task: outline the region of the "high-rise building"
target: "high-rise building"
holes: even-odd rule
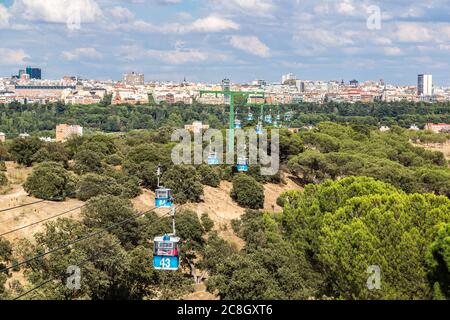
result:
[[[26,74],[28,74],[31,80],[32,79],[41,79],[41,69],[39,68],[33,68],[29,66],[26,69]]]
[[[418,91],[417,91],[419,96],[433,96],[433,92],[432,75],[426,74],[422,74],[418,75]]]
[[[295,75],[291,73],[284,75],[282,75],[282,84],[295,84],[295,82],[297,79]]]
[[[144,85],[144,74],[132,72],[133,73],[124,74],[123,76],[123,80],[124,84],[132,86],[143,85]]]

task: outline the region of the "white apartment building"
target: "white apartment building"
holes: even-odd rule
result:
[[[428,74],[422,74],[418,75],[418,90],[417,92],[419,96],[433,96],[433,92],[432,75]]]

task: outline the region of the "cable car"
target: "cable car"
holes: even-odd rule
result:
[[[256,126],[256,133],[259,135],[263,134],[263,125],[260,123],[259,122]]]
[[[178,237],[167,235],[163,235],[165,236],[154,237],[153,263],[154,269],[161,270],[177,270],[179,267],[179,246],[180,238]]]
[[[234,128],[237,129],[242,129],[242,126],[241,121],[236,119],[234,123]]]
[[[158,208],[169,208],[172,206],[172,202],[173,200],[171,194],[171,189],[169,189],[162,187],[157,187],[159,188],[155,190],[155,196],[156,194],[155,201],[155,206]]]
[[[238,157],[237,162],[237,171],[240,172],[247,172],[249,170],[248,159],[245,157]]]
[[[208,160],[207,160],[209,165],[217,165],[219,164],[219,160],[216,152],[210,152],[208,156]]]
[[[272,116],[270,115],[266,115],[265,118],[265,122],[269,124],[273,123],[272,122]]]

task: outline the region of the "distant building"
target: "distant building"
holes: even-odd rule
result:
[[[0,133],[0,142],[4,143],[6,141],[6,137],[5,133],[1,132]]]
[[[427,130],[430,130],[436,133],[450,132],[450,124],[443,123],[435,124],[431,123],[427,123],[425,126],[426,131]]]
[[[185,129],[190,131],[194,133],[199,133],[204,130],[208,130],[209,129],[209,125],[203,125],[202,122],[198,121],[195,121],[191,124],[193,125],[185,125]]]
[[[31,136],[27,133],[22,133],[17,137],[24,139],[28,138]]]
[[[386,126],[381,126],[379,130],[381,132],[386,132],[390,130],[390,128]]]
[[[123,77],[123,81],[125,85],[133,86],[137,86],[144,85],[144,74],[132,72],[133,73],[124,74]]]
[[[358,87],[359,83],[358,81],[354,79],[355,80],[352,80],[349,82],[350,86],[354,87]]]
[[[63,142],[65,141],[72,136],[82,136],[83,134],[83,127],[82,127],[78,125],[74,125],[60,124],[56,126],[56,141],[59,142]]]
[[[254,80],[252,83],[252,85],[263,87],[267,85],[267,82],[264,80]]]
[[[29,66],[26,68],[26,72],[30,77],[30,79],[41,79],[41,69],[39,68],[33,68]]]
[[[295,75],[291,73],[289,73],[285,75],[282,75],[282,84],[291,84],[295,85],[297,79]]]
[[[421,75],[418,75],[418,83],[417,94],[420,96],[433,96],[433,92],[432,75],[423,74],[419,74]]]

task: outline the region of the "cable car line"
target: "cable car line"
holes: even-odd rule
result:
[[[59,275],[53,277],[49,279],[42,282],[36,286],[19,295],[12,299],[13,300],[17,300],[21,298],[51,282],[55,280],[57,280],[58,276],[64,276],[68,273],[64,272]],[[86,259],[80,263],[75,263],[73,264],[79,267],[83,267],[86,263],[95,261],[99,259],[99,258],[92,260],[88,258],[89,259]],[[169,215],[169,211],[168,213],[158,217],[158,219],[161,219]],[[141,215],[154,211],[155,207],[147,212],[142,213]]]
[[[25,207],[31,205],[39,203],[46,201],[48,200],[39,200],[37,201],[36,201],[29,203],[24,204],[9,208],[2,209],[1,208],[0,213],[10,211],[16,209]]]
[[[46,218],[29,224],[24,226],[19,227],[15,229],[8,231],[4,233],[0,234],[0,237],[16,232],[41,223],[46,221],[51,220],[57,217],[62,216],[69,213],[82,208],[86,206],[86,204],[84,204],[71,209],[70,209],[60,213]]]
[[[3,268],[5,269],[0,270],[0,273],[2,273],[18,267],[27,263],[43,257],[55,252],[59,251],[72,245],[104,233],[128,222],[136,219],[144,215],[153,211],[157,208],[155,207],[147,211],[137,214],[132,217],[126,219],[113,224],[110,226],[98,231],[88,234],[70,242],[52,249],[50,250],[35,256],[24,260],[9,267]]]
[[[125,223],[136,219],[146,214],[154,211],[158,207],[157,205],[150,210],[140,213],[139,213],[132,217],[116,223],[104,229],[86,235],[82,237],[53,249],[25,260],[10,267],[3,268],[0,272],[2,273],[18,267],[32,261],[43,257],[68,247],[72,245],[104,233],[117,227]],[[170,203],[171,211],[157,218],[160,220],[171,213],[173,220],[173,238],[172,243],[175,243],[175,246],[169,248],[165,247],[162,249],[176,250],[176,252],[172,252],[168,251],[168,253],[173,255],[176,254],[176,269],[172,265],[172,261],[167,264],[162,257],[162,266],[160,269],[177,270],[179,266],[179,250],[178,243],[180,242],[180,238],[176,237],[175,220],[175,215],[177,206],[172,207],[172,200]],[[17,300],[26,295],[40,288],[56,279],[56,277],[53,277],[45,281],[14,298],[13,300]],[[64,214],[75,210],[85,206],[86,204],[72,209],[59,214],[25,226],[16,229],[9,232],[10,233],[17,231]],[[170,241],[170,235],[166,235],[161,238],[163,243]],[[82,266],[91,260],[87,259],[80,264]],[[160,168],[158,168],[158,188],[159,184]],[[171,196],[171,190],[167,189],[169,198]],[[184,191],[185,192],[191,188],[191,186]],[[168,236],[169,240],[163,238]],[[156,249],[154,240],[154,250]],[[156,197],[154,202],[157,202]],[[158,246],[157,249],[161,249]]]

